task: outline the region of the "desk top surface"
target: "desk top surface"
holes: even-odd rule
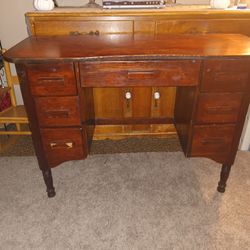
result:
[[[27,38],[9,50],[4,55],[5,59],[14,63],[23,62],[34,62],[44,60],[84,60],[88,61],[95,60],[140,60],[177,58],[218,57],[250,57],[250,38],[242,35],[230,34],[200,34],[198,35],[161,35],[157,36],[143,35],[102,35],[98,36],[94,35],[78,36],[59,36],[37,37],[31,37]]]

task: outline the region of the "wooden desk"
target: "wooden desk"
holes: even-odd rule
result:
[[[118,9],[112,10],[80,8],[56,8],[51,11],[35,11],[26,13],[26,21],[29,34],[33,36],[47,36],[79,34],[93,34],[95,37],[96,30],[100,35],[107,34],[148,34],[152,35],[167,34],[180,34],[231,33],[250,35],[250,10],[223,10],[213,9],[208,5],[204,6],[196,5],[187,6],[179,5],[158,9]],[[105,89],[97,87],[93,89],[93,97],[95,104],[94,110],[96,119],[100,122],[95,126],[94,140],[103,139],[116,139],[125,138],[133,136],[143,136],[172,137],[177,134],[172,122],[168,122],[160,120],[167,117],[173,119],[176,93],[176,88],[152,87],[143,87],[131,89],[135,98],[133,100],[133,106],[124,113],[124,107],[126,107],[126,101],[123,97],[123,93],[121,89],[113,88]],[[148,120],[158,118],[158,124],[149,124],[131,125],[124,123],[109,125],[105,125],[116,118],[132,118],[135,116],[142,116]],[[156,91],[160,93],[160,98],[156,107],[154,104],[154,100],[153,96]],[[107,99],[113,102],[115,108],[111,109],[106,101]],[[139,105],[141,102],[142,97],[144,105]]]
[[[29,117],[33,140],[40,168],[42,170],[49,197],[53,197],[55,193],[50,169],[65,161],[87,157],[91,144],[95,124],[106,121],[95,120],[93,89],[97,87],[107,90],[111,88],[119,88],[126,99],[125,112],[129,112],[131,106],[138,96],[133,96],[131,89],[145,87],[165,88],[176,87],[177,90],[173,122],[177,130],[184,153],[188,157],[200,156],[210,158],[222,164],[221,175],[217,190],[224,193],[231,166],[234,162],[241,133],[250,98],[250,81],[249,77],[250,59],[250,39],[242,35],[233,35],[212,34],[208,35],[161,35],[157,36],[127,35],[73,36],[41,37],[30,37],[8,51],[4,55],[5,59],[15,63],[21,85],[22,93]],[[155,118],[148,119],[139,115],[131,118],[118,117],[108,122],[116,124],[123,123],[131,124],[169,122],[170,118]],[[154,105],[158,105],[157,94],[154,100]],[[144,105],[142,97],[139,105]]]

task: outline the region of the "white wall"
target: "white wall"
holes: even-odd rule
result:
[[[2,42],[3,47],[8,48],[9,48],[18,42],[28,36],[27,35],[25,20],[24,16],[25,12],[29,11],[34,10],[33,5],[33,1],[31,0],[1,0],[0,7],[0,39]]]

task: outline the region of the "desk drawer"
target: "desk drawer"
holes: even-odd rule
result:
[[[240,111],[241,103],[243,96],[241,93],[222,93],[216,94],[205,93],[199,95],[195,121],[197,123],[223,123],[228,122],[232,123],[237,122],[238,117]]]
[[[93,20],[93,18],[89,20],[82,20],[76,17],[75,20],[72,20],[72,17],[65,17],[56,19],[54,16],[53,20],[47,20],[44,18],[37,18],[35,22],[34,28],[35,30],[35,34],[40,36],[55,35],[92,35],[90,34],[96,35],[101,34],[99,35],[106,34],[116,34],[133,33],[133,21],[129,20]]]
[[[84,155],[83,150],[82,132],[80,128],[59,128],[57,129],[41,129],[41,133],[43,146],[49,165],[52,167],[64,161],[69,160],[82,159]]]
[[[36,96],[50,96],[71,95],[75,95],[77,92],[75,76],[73,63],[55,63],[51,64],[32,64],[27,66],[27,72],[32,94]]]
[[[205,126],[200,125],[198,126],[194,126],[193,131],[193,137],[191,149],[191,156],[201,156],[222,155],[227,155],[230,151],[235,130],[235,125],[217,125]]]
[[[246,61],[240,60],[206,60],[204,63],[203,79],[201,85],[201,91],[208,92],[237,92],[244,91],[249,83],[249,76],[250,60],[244,60]]]
[[[68,97],[40,97],[35,99],[37,114],[40,126],[65,126],[80,125],[80,116],[78,104],[78,98],[74,96],[70,96]]]
[[[167,61],[149,61],[127,62],[97,62],[82,63],[80,64],[81,76],[81,85],[84,87],[107,87],[144,86],[193,86],[198,85],[199,80],[200,62],[199,60],[171,60]]]

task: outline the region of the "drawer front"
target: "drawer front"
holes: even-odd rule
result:
[[[250,60],[241,61],[235,60],[223,60],[205,60],[204,65],[203,77],[201,85],[201,91],[210,92],[239,92],[245,90],[249,84],[249,76]]]
[[[235,125],[224,125],[204,126],[200,125],[199,127],[198,125],[193,127],[193,137],[191,149],[191,156],[207,156],[209,157],[217,155],[223,156],[227,157],[229,153],[231,148],[233,137],[235,129]]]
[[[80,125],[80,116],[78,104],[78,98],[74,96],[69,96],[67,97],[40,97],[35,99],[37,114],[40,126],[65,126]]]
[[[200,94],[198,101],[197,109],[195,119],[195,123],[221,123],[230,122],[232,123],[237,122],[241,105],[241,103],[243,96],[241,93],[234,93],[236,94],[226,93],[213,94],[207,93],[209,94]]]
[[[93,62],[89,63],[80,63],[81,77],[81,85],[84,87],[110,87],[114,86],[118,87],[133,86],[193,86],[198,85],[199,80],[200,62],[199,60],[171,60],[167,61],[149,61],[127,62],[109,62],[97,63]]]
[[[62,162],[69,160],[82,159],[84,155],[83,151],[82,132],[80,128],[60,128],[56,129],[41,129],[41,133],[43,146],[50,168]]]
[[[237,21],[234,19],[214,19],[206,18],[202,19],[198,19],[194,18],[179,19],[169,20],[161,20],[156,22],[156,34],[170,34],[168,33],[175,34],[193,34],[216,33],[228,33],[230,34],[235,33],[239,33],[247,35],[250,35],[250,32],[248,28],[249,20],[247,19],[242,19],[238,18]]]
[[[36,96],[47,96],[74,95],[77,93],[76,82],[73,63],[55,63],[51,64],[50,63],[46,64],[32,64],[27,66],[27,72],[30,85],[32,94]]]
[[[47,35],[86,35],[90,34],[94,35],[98,34],[112,34],[133,33],[133,21],[127,20],[92,20],[80,20],[79,19],[72,20],[72,16],[69,20],[66,16],[65,18],[50,20],[41,19],[37,19],[34,24],[35,34],[40,36]]]

